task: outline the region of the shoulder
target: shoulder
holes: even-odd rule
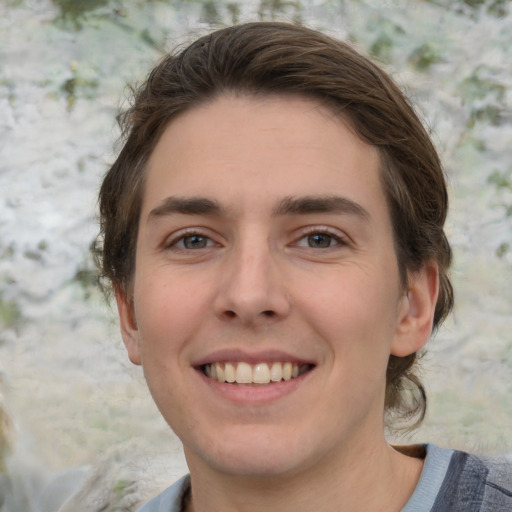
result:
[[[412,496],[401,512],[512,512],[512,463],[504,458],[479,456],[461,451],[440,448],[434,445],[430,444],[419,447],[424,453],[424,467],[417,486]]]
[[[506,503],[510,506],[507,510],[512,510],[512,461],[503,457],[476,457],[486,467],[488,471],[485,484],[487,487],[487,493],[499,496],[507,499]]]
[[[461,451],[454,451],[449,464],[445,478],[434,506],[432,512],[454,511],[495,512],[503,512],[512,510],[512,465],[510,461],[503,458],[479,456]]]
[[[190,488],[190,476],[186,475],[177,481],[159,495],[154,498],[137,510],[137,512],[182,512],[181,506],[183,498]]]

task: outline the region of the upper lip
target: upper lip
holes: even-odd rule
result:
[[[265,362],[271,363],[274,362],[290,362],[300,364],[315,364],[314,360],[299,357],[284,351],[271,349],[267,350],[249,351],[237,349],[221,349],[210,353],[193,361],[192,366],[199,367],[208,364],[227,361],[232,362],[246,362],[250,364],[255,364]]]

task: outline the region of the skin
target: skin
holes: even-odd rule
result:
[[[422,461],[398,453],[385,442],[383,420],[386,365],[390,354],[403,356],[420,349],[429,338],[438,290],[438,270],[433,262],[409,277],[408,289],[401,288],[393,241],[393,231],[380,178],[378,150],[358,139],[347,123],[316,102],[298,97],[252,97],[227,95],[190,110],[171,122],[150,157],[140,220],[133,288],[130,299],[119,289],[117,295],[123,338],[132,362],[142,365],[148,385],[161,413],[183,443],[192,478],[192,498],[187,509],[199,512],[270,509],[301,511],[399,511],[412,493],[422,468]],[[222,360],[262,361],[291,360],[309,364],[310,371],[289,382],[260,386],[216,383],[204,375],[199,365]]]

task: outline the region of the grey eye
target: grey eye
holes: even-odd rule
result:
[[[308,246],[314,248],[327,248],[336,243],[336,241],[333,236],[323,233],[317,233],[307,236],[307,242]]]
[[[189,249],[199,249],[206,248],[209,244],[209,240],[207,237],[199,235],[192,235],[183,237],[181,242],[184,248]]]

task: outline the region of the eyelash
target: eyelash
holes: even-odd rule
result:
[[[297,241],[292,244],[294,246],[312,249],[330,249],[336,247],[348,245],[347,238],[324,227],[311,227],[301,234]],[[207,235],[195,229],[190,229],[175,236],[164,244],[164,249],[176,249],[182,251],[190,251],[204,249],[216,245],[214,241]],[[300,242],[316,235],[328,237],[329,241],[329,245],[325,247],[313,247],[306,241],[307,245],[301,245]],[[203,247],[189,248],[191,247],[180,247],[179,244],[184,243],[186,239],[195,237],[204,239],[207,244]]]
[[[192,229],[180,233],[176,236],[175,236],[170,240],[165,242],[164,247],[166,249],[175,249],[183,251],[195,250],[204,249],[215,245],[215,242],[207,235],[197,230]],[[192,238],[195,237],[200,238],[206,240],[207,245],[204,247],[195,248],[179,247],[178,244],[183,243],[188,238]]]
[[[313,247],[308,244],[307,246],[303,246],[301,247],[312,249],[328,249],[336,247],[348,245],[347,238],[343,236],[336,232],[336,233],[324,227],[310,227],[307,231],[303,233],[294,245],[299,246],[299,242],[303,240],[307,239],[313,236],[318,235],[329,237],[329,241],[333,241],[336,243],[332,245],[331,243],[326,247]]]

